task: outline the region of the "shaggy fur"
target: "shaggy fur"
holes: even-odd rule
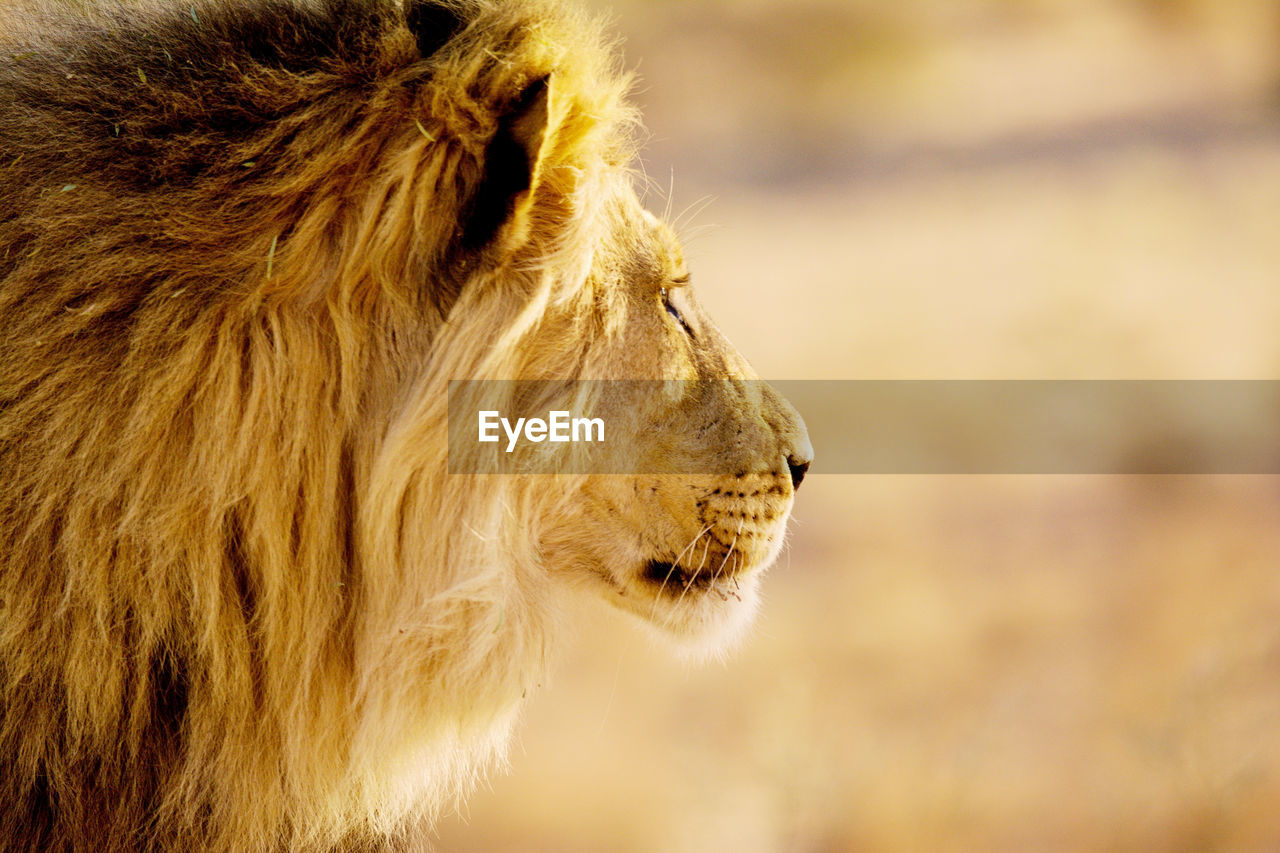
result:
[[[494,338],[516,341],[547,300],[594,300],[583,287],[602,184],[625,180],[629,117],[619,98],[625,86],[593,25],[547,3],[448,2],[403,11],[385,2],[234,2],[115,7],[43,21],[29,9],[0,24],[0,768],[0,849],[25,851],[362,850],[407,843],[406,827],[460,788],[500,741],[508,718],[544,662],[546,580],[523,530],[505,523],[504,512],[536,520],[556,497],[444,475],[444,386],[451,376],[522,375],[529,355]],[[513,136],[550,76],[554,95],[532,121],[536,163],[513,162]],[[592,343],[586,335],[546,357],[575,364]],[[452,311],[473,318],[461,327],[443,325]],[[493,535],[447,537],[465,525]]]

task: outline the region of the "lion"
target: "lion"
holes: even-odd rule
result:
[[[799,415],[756,375],[698,307],[676,235],[641,205],[633,163],[638,124],[626,94],[630,83],[599,23],[549,0],[209,0],[6,13],[0,41],[0,593],[0,849],[15,851],[343,851],[411,849],[424,841],[434,815],[501,755],[522,702],[544,678],[568,595],[608,601],[698,654],[725,647],[750,622],[762,573],[775,558],[812,451]],[[454,379],[564,380],[561,406],[613,416],[623,445],[647,459],[680,459],[689,470],[511,476],[449,473],[447,386]],[[664,394],[609,391],[615,379],[662,380]]]

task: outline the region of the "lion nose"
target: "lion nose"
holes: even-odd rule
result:
[[[766,384],[762,384],[766,407],[770,409],[768,420],[774,428],[789,471],[794,490],[798,488],[806,476],[814,456],[814,450],[802,418],[792,405],[774,389]]]
[[[802,459],[794,455],[788,455],[787,462],[791,479],[793,485],[793,489],[798,489],[806,474],[811,464],[811,459]]]

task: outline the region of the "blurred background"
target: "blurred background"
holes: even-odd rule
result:
[[[757,630],[723,663],[687,667],[617,613],[585,611],[550,683],[531,698],[505,773],[495,773],[440,831],[439,851],[1083,851],[1280,851],[1280,481],[1264,476],[824,476],[822,447],[797,501],[789,549],[769,575]],[[679,221],[701,301],[766,379],[1280,378],[1280,3],[1252,0],[593,0],[615,19],[651,135],[644,158],[651,207]]]

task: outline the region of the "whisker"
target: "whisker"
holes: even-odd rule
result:
[[[695,574],[700,573],[706,563],[707,558],[709,555],[709,548],[711,540],[708,538],[704,544],[704,549],[702,557],[696,570],[695,569]],[[707,529],[710,530],[710,525]]]
[[[703,557],[698,561],[698,565],[692,574],[692,578],[696,578],[707,564],[707,559],[712,551],[712,537],[709,537],[703,541]],[[676,598],[676,605],[671,608],[671,612],[663,621],[663,625],[671,625],[676,618],[676,613],[680,611],[680,602],[684,600],[686,592],[689,592],[689,585],[685,584],[685,588],[680,594],[680,598]],[[703,532],[706,533],[712,528],[712,525],[708,525]]]
[[[695,243],[702,239],[705,235],[715,232],[723,226],[718,223],[710,222],[712,223],[703,223],[683,230],[679,232],[680,238],[682,243],[687,246]]]
[[[696,545],[699,539],[711,530],[711,525],[707,525],[681,550],[671,562],[671,567],[665,577],[651,606],[650,618],[653,619],[666,587],[680,562]]]
[[[725,566],[729,560],[735,553],[736,544],[740,535],[745,518],[740,520],[738,529],[720,565],[713,574],[710,584],[714,584],[719,578]],[[673,612],[677,610],[690,589],[696,581],[698,573],[691,574],[673,608]]]
[[[676,216],[673,222],[673,228],[677,233],[681,233],[686,225],[691,223],[693,219],[705,211],[707,207],[715,201],[715,196],[707,195],[687,206],[680,214]]]
[[[707,525],[697,534],[673,560],[673,564],[679,564],[683,557],[693,549],[699,539],[711,530],[711,525]]]
[[[672,210],[674,195],[674,165],[670,171],[668,188],[666,192],[665,205],[663,215],[663,221],[670,221]]]
[[[730,557],[741,556],[740,554],[735,554],[736,544],[740,536],[745,521],[745,517],[740,520],[738,528],[724,560],[714,574],[712,580],[713,585],[719,579],[722,572]],[[740,560],[735,560],[735,573],[739,566]]]

